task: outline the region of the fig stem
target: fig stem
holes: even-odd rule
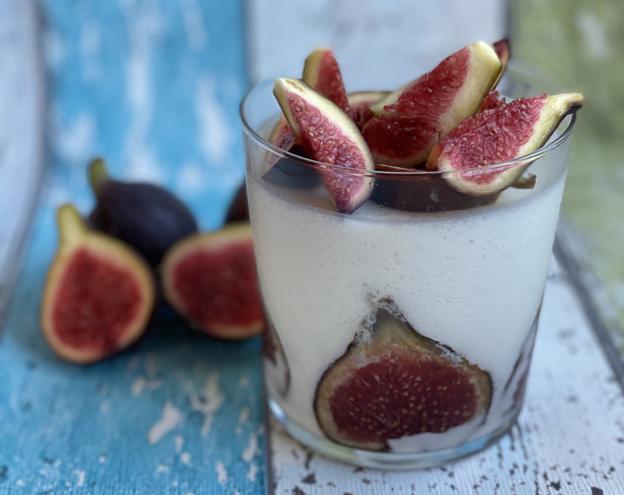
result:
[[[109,179],[108,173],[104,159],[99,157],[93,159],[90,163],[88,167],[88,176],[91,188],[95,195],[97,196],[101,190],[103,186]]]
[[[60,206],[57,212],[57,222],[59,230],[60,240],[62,244],[72,244],[83,235],[82,234],[86,229],[85,223],[74,205],[68,203]]]

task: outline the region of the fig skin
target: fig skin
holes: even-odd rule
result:
[[[89,164],[89,177],[92,189],[96,196],[97,204],[88,219],[94,228],[124,241],[141,253],[152,267],[157,267],[164,255],[171,246],[183,238],[197,232],[197,223],[192,213],[182,201],[164,188],[154,184],[123,182],[112,179],[108,176],[104,161],[98,157]]]
[[[477,417],[485,417],[490,406],[492,391],[492,382],[488,373],[459,355],[450,348],[423,336],[413,329],[389,299],[377,311],[371,335],[357,335],[342,357],[338,358],[323,374],[316,389],[314,404],[317,421],[323,432],[332,440],[342,444],[366,450],[383,451],[388,449],[388,440],[424,433],[443,433],[456,426],[460,426]]]
[[[239,187],[231,201],[226,214],[225,225],[236,222],[244,222],[249,221],[249,213],[246,186],[244,181]]]
[[[378,176],[370,199],[381,206],[404,211],[429,213],[434,212],[464,210],[482,206],[493,203],[497,200],[498,194],[478,196],[471,196],[457,191],[448,185],[447,181],[437,174],[430,174],[424,173],[417,175],[414,170],[380,164],[376,164],[376,170],[383,172],[413,172],[409,175],[390,175]]]
[[[250,226],[245,222],[231,223],[218,231],[192,235],[177,243],[169,251],[163,260],[161,267],[161,276],[164,298],[175,310],[181,316],[202,334],[224,340],[241,340],[259,335],[264,327],[264,317],[257,278]],[[193,299],[198,297],[202,300]]]
[[[134,343],[145,330],[154,306],[155,290],[151,271],[140,255],[120,241],[110,236],[89,230],[73,205],[65,204],[57,210],[57,221],[60,234],[59,248],[49,269],[41,307],[41,326],[43,334],[53,351],[60,357],[71,362],[81,364],[94,363],[117,353]],[[102,272],[109,270],[119,282],[119,276],[126,277],[125,286],[131,289],[125,292],[118,282],[110,293],[97,294],[103,287]],[[100,272],[92,269],[78,278],[72,272],[74,261],[87,258],[91,267],[99,265]],[[83,301],[75,314],[68,314],[75,299],[81,297],[97,299]],[[119,322],[120,316],[130,303],[131,313],[128,321]],[[72,301],[59,301],[64,290],[72,290]],[[68,325],[74,325],[74,329],[61,328],[58,318],[65,318]],[[103,334],[88,335],[94,329],[115,334]],[[84,344],[91,336],[96,342],[92,345]],[[124,300],[123,296],[129,293],[134,300]]]

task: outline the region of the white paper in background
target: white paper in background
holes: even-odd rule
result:
[[[505,35],[506,0],[314,0],[249,0],[249,56],[252,82],[282,76],[300,76],[305,55],[318,46],[327,46],[333,48],[341,66],[348,90],[379,89],[393,89],[427,71],[445,56],[464,45],[476,40],[495,41]]]

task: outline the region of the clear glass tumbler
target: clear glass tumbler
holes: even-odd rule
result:
[[[510,188],[498,195],[472,198],[455,192],[439,172],[371,172],[375,185],[371,197],[351,215],[337,213],[316,172],[331,165],[315,162],[278,149],[265,140],[280,115],[270,81],[253,87],[241,104],[247,156],[247,188],[259,277],[268,323],[265,338],[264,374],[269,406],[276,419],[297,439],[322,454],[358,465],[391,469],[420,468],[439,464],[478,451],[496,440],[511,427],[521,409],[565,180],[569,141],[575,116],[566,117],[551,140],[537,152],[517,160],[487,167],[529,167],[536,180],[532,188]],[[502,93],[511,97],[528,96],[552,89],[538,84],[531,72],[511,66],[501,85]]]

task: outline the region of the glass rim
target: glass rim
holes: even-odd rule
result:
[[[243,125],[243,132],[257,144],[276,157],[295,161],[315,169],[328,169],[355,175],[395,177],[424,176],[435,176],[459,173],[481,173],[520,166],[524,166],[538,159],[556,149],[569,139],[576,121],[576,110],[563,117],[556,130],[567,120],[569,120],[564,130],[553,139],[549,139],[544,145],[532,152],[512,159],[460,170],[429,170],[402,168],[392,165],[382,164],[398,170],[377,169],[367,170],[354,169],[348,166],[332,164],[311,159],[280,148],[261,136],[247,120],[245,106],[254,91],[263,86],[274,82],[274,79],[265,79],[251,86],[240,101],[239,108],[239,116]],[[528,72],[526,67],[518,68],[517,63],[511,62],[507,68],[508,72],[524,73]],[[276,102],[276,115],[279,115],[279,107]]]

